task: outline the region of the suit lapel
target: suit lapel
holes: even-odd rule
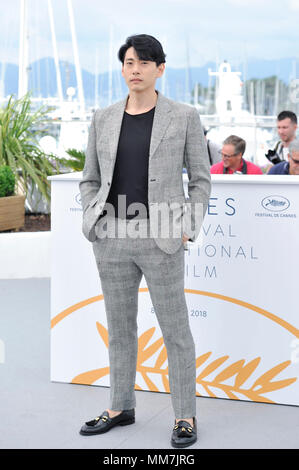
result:
[[[152,158],[165,132],[171,121],[171,107],[166,99],[159,91],[154,116],[151,137],[149,158]],[[109,117],[109,143],[111,159],[114,162],[116,158],[117,151],[123,116],[128,98],[128,95],[125,99],[117,103]]]
[[[151,136],[150,151],[149,158],[152,158],[166,131],[171,121],[172,115],[171,111],[171,107],[169,104],[167,99],[158,91],[158,96],[153,122],[152,132]]]
[[[111,159],[115,162],[116,157],[119,139],[121,128],[123,116],[127,101],[128,96],[125,99],[117,103],[114,108],[112,113],[110,114],[108,118],[110,122],[108,127],[109,129],[109,143]]]

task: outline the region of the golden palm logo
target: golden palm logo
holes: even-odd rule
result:
[[[272,382],[272,379],[289,365],[292,361],[286,361],[274,367],[259,377],[250,388],[246,388],[245,383],[260,363],[261,359],[260,357],[254,359],[246,364],[244,359],[234,362],[223,369],[212,381],[207,378],[225,363],[229,358],[229,356],[223,356],[214,360],[207,365],[206,363],[211,356],[213,352],[207,352],[197,358],[196,363],[197,369],[201,369],[196,379],[197,384],[202,385],[210,397],[218,397],[211,391],[210,387],[221,389],[230,399],[239,399],[234,392],[244,395],[244,399],[273,403],[275,403],[261,394],[286,387],[297,380],[297,378],[286,379]],[[149,346],[148,345],[155,331],[155,327],[149,329],[140,336],[138,342],[138,351],[136,371],[141,374],[150,391],[160,391],[148,376],[148,374],[159,374],[162,380],[165,392],[170,392],[168,377],[168,367],[162,368],[167,359],[167,354],[162,337]],[[73,378],[72,383],[92,385],[96,381],[104,376],[109,374],[109,366],[104,368],[88,371]],[[101,337],[107,348],[108,346],[108,332],[104,326],[97,322],[96,326]],[[152,356],[156,353],[161,349],[159,354],[153,367],[145,366],[144,363]],[[235,380],[233,385],[229,385],[222,383],[233,376],[235,376]],[[135,384],[135,389],[142,390],[138,384]]]
[[[215,389],[221,390],[228,398],[238,400],[240,395],[246,400],[271,403],[276,403],[264,395],[268,393],[287,387],[294,383],[298,379],[295,377],[279,380],[273,380],[292,363],[290,359],[275,365],[257,378],[251,386],[247,385],[250,378],[261,363],[261,357],[257,357],[248,362],[243,359],[230,363],[228,354],[211,360],[213,352],[209,351],[196,358],[196,366],[197,372],[196,383],[204,388],[208,396],[217,398]],[[140,373],[150,391],[161,392],[149,377],[149,374],[155,374],[161,378],[165,392],[170,392],[168,376],[168,369],[165,365],[167,358],[167,352],[162,337],[149,344],[157,328],[153,327],[143,333],[138,340],[138,351],[136,371]],[[275,322],[299,339],[299,330],[284,320],[265,310],[243,301],[218,294],[190,289],[185,289],[186,292],[208,296],[234,303],[254,311]],[[109,366],[81,373],[72,379],[72,383],[90,385],[109,374]],[[52,320],[52,328],[58,323],[73,312],[95,301],[103,300],[103,294],[78,303],[63,311]],[[100,337],[108,349],[108,332],[102,324],[97,322],[96,327]],[[150,366],[145,364],[153,355],[157,355],[154,365]],[[140,288],[139,292],[148,292],[148,288]],[[234,379],[232,384],[224,383],[229,379]],[[135,389],[142,390],[139,385],[135,383]],[[201,395],[197,390],[197,396]],[[211,378],[214,373],[218,374]]]

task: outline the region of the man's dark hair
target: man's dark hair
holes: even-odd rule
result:
[[[278,114],[277,119],[279,121],[289,118],[293,123],[297,124],[297,117],[295,113],[291,111],[283,111]]]
[[[156,62],[157,66],[161,64],[166,62],[165,58],[166,56],[163,50],[161,43],[157,39],[152,36],[144,34],[130,36],[126,39],[126,43],[121,46],[118,53],[118,57],[120,61],[124,64],[124,58],[127,51],[130,47],[134,48],[140,60],[147,60]]]

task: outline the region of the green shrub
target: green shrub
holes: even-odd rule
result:
[[[41,127],[46,125],[48,120],[47,116],[50,108],[46,106],[42,106],[33,112],[32,108],[30,94],[28,93],[19,99],[14,99],[13,95],[11,95],[6,105],[0,108],[0,165],[9,165],[15,176],[16,182],[26,196],[31,185],[31,194],[35,188],[38,188],[47,201],[50,201],[50,183],[47,178],[50,175],[56,174],[59,172],[55,155],[46,155],[39,145],[38,138],[46,133],[46,129],[42,130]]]
[[[14,174],[12,170],[9,166],[3,165],[1,166],[0,167],[0,197],[3,197],[10,196],[14,195],[15,185],[15,178]]]

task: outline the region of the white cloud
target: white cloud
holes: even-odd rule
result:
[[[227,0],[227,2],[235,6],[244,7],[250,6],[255,7],[261,5],[265,5],[271,3],[271,0]]]
[[[289,0],[289,6],[291,10],[299,10],[299,0]]]

